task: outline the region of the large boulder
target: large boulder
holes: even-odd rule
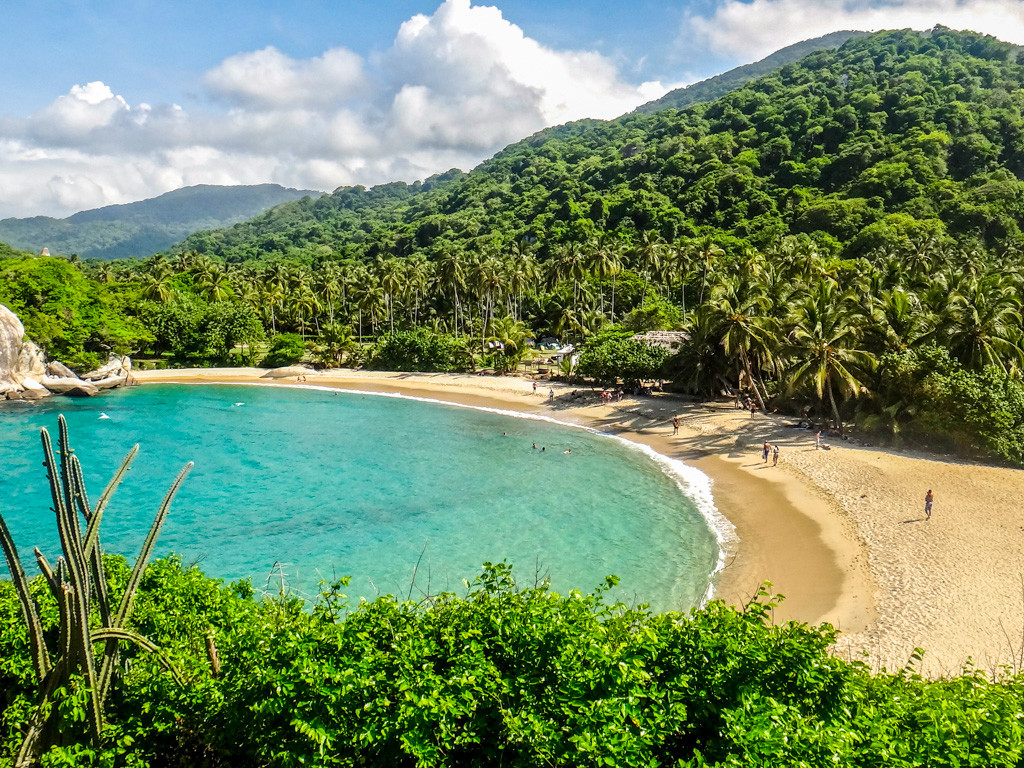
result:
[[[94,382],[107,379],[114,378],[118,379],[120,384],[129,375],[132,367],[132,363],[130,357],[111,354],[107,362],[102,366],[93,371],[83,374],[81,378],[85,380]]]
[[[6,392],[20,387],[15,379],[15,373],[19,368],[19,361],[23,344],[24,334],[24,328],[18,317],[5,306],[0,305],[0,387]]]
[[[122,383],[131,367],[130,359],[112,356],[106,365],[97,372],[102,384],[83,381],[64,365],[55,361],[47,362],[44,352],[35,344],[24,339],[24,327],[18,317],[6,307],[0,305],[0,399],[17,400],[35,400],[44,398],[56,393],[77,396],[93,396],[102,388],[108,388]]]
[[[44,376],[41,381],[42,385],[51,392],[57,394],[70,394],[73,390],[80,389],[94,395],[98,393],[99,388],[74,376],[68,377],[64,377]]]

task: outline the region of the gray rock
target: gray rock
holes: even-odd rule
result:
[[[304,376],[308,375],[315,372],[312,368],[304,366],[295,365],[272,369],[263,374],[260,378],[266,378],[275,379]]]
[[[118,387],[125,383],[125,375],[120,376],[111,376],[106,378],[89,381],[88,384],[97,389],[104,390]]]
[[[73,371],[63,364],[57,361],[52,361],[46,364],[46,374],[53,377],[68,378],[78,379],[78,376]]]
[[[73,397],[91,397],[95,396],[100,392],[97,388],[84,381],[80,386],[71,389],[64,393],[66,396]]]
[[[4,386],[10,389],[15,385],[14,374],[18,367],[18,363],[23,343],[24,327],[16,315],[4,306],[0,304],[0,386]]]
[[[45,376],[41,381],[42,385],[51,392],[57,394],[65,394],[76,388],[86,387],[98,391],[94,385],[83,381],[74,376],[70,377],[63,377]]]

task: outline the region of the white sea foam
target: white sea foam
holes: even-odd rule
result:
[[[365,396],[386,397],[459,407],[517,418],[542,421],[583,430],[619,441],[630,448],[644,453],[672,478],[685,496],[692,501],[715,536],[718,544],[718,559],[715,567],[709,576],[709,583],[702,600],[702,605],[713,597],[715,584],[718,575],[724,568],[730,555],[736,551],[739,541],[734,525],[718,511],[713,498],[711,477],[680,460],[668,457],[645,444],[588,426],[560,420],[547,415],[461,403],[429,397],[408,395],[403,393],[361,390],[310,384],[266,383],[246,382],[250,386],[282,386],[320,391],[341,392]]]

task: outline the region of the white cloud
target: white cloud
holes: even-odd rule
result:
[[[294,59],[272,47],[231,56],[201,77],[209,99],[205,105],[129,104],[101,81],[78,85],[34,115],[0,118],[0,215],[65,215],[76,210],[149,197],[183,185],[202,183],[231,184],[274,182],[302,188],[332,189],[342,184],[374,184],[395,179],[412,180],[454,167],[470,168],[505,145],[550,125],[584,117],[611,118],[667,91],[660,83],[631,84],[623,79],[614,63],[596,52],[552,50],[531,39],[493,7],[472,5],[470,0],[447,0],[431,15],[417,15],[402,24],[391,47],[366,59],[340,47],[309,59]]]
[[[692,16],[686,21],[683,36],[690,40],[694,35],[712,50],[740,56],[746,61],[754,61],[788,45],[839,30],[929,29],[939,24],[956,29],[967,29],[995,36],[1005,41],[1024,45],[1024,3],[1019,0],[751,0],[726,0],[710,16]]]

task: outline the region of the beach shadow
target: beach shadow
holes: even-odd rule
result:
[[[927,521],[928,518],[917,518],[905,520],[900,522],[900,524],[906,524]]]

